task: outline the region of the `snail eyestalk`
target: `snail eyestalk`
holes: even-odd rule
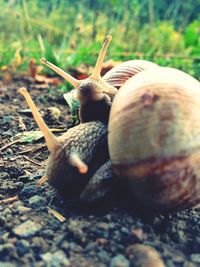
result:
[[[57,140],[56,138],[49,129],[48,127],[42,118],[34,103],[25,87],[23,87],[19,89],[18,92],[23,95],[30,109],[39,128],[43,134],[49,151],[52,152],[54,152],[56,148],[57,144]]]
[[[80,83],[80,81],[76,79],[69,74],[64,71],[52,63],[48,61],[44,58],[41,58],[41,63],[45,65],[54,71],[62,77],[77,89],[79,87]]]
[[[83,174],[87,173],[88,169],[88,166],[81,160],[77,154],[74,154],[70,155],[70,156],[68,160],[69,164],[77,168],[81,174]]]
[[[102,67],[103,63],[107,50],[108,47],[112,39],[112,36],[108,35],[106,38],[105,42],[104,42],[98,57],[94,70],[91,76],[90,77],[95,80],[99,80]]]

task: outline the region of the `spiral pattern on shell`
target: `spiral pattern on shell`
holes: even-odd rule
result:
[[[120,64],[113,68],[104,75],[103,78],[104,80],[113,86],[117,88],[119,88],[129,79],[134,76],[141,71],[153,68],[158,67],[158,65],[152,62],[144,60],[130,60]]]
[[[144,71],[130,79],[121,87],[113,102],[110,115],[109,124],[109,133],[108,138],[110,155],[112,162],[114,171],[127,185],[131,192],[143,205],[151,207],[154,209],[181,209],[194,206],[200,202],[200,83],[189,75],[176,69],[160,67],[155,69]]]

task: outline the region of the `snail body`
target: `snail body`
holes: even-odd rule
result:
[[[92,176],[98,169],[108,158],[107,135],[107,127],[101,122],[96,121],[78,125],[70,129],[60,137],[56,137],[52,134],[40,115],[33,101],[25,88],[20,88],[19,92],[23,95],[27,102],[38,125],[44,136],[50,155],[48,159],[44,176],[39,181],[37,185],[40,186],[47,180],[64,195],[67,196],[79,194]]]
[[[55,152],[51,152],[49,156],[45,173],[45,176],[48,177],[48,181],[63,195],[71,195],[80,194],[81,192],[88,182],[88,181],[102,164],[108,159],[107,134],[107,128],[103,123],[99,122],[90,122],[83,124],[78,125],[70,129],[65,133],[61,136],[57,138],[57,147],[55,148]]]
[[[148,206],[154,209],[181,209],[194,206],[200,202],[200,122],[199,118],[200,110],[200,83],[195,79],[183,72],[172,68],[163,68],[159,68],[145,71],[132,78],[121,87],[113,102],[109,120],[109,132],[108,137],[109,151],[113,169],[122,182],[127,185],[131,192],[144,206]]]

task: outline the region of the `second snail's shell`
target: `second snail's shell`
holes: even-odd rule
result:
[[[160,68],[144,71],[134,77],[128,80],[120,89],[113,102],[110,115],[109,124],[109,134],[108,138],[110,155],[115,173],[125,182],[133,195],[144,205],[149,206],[155,209],[180,209],[194,206],[200,202],[200,83],[195,79],[183,72],[172,68]]]
[[[117,88],[119,88],[129,79],[134,76],[138,73],[144,70],[150,69],[152,68],[159,67],[158,65],[152,62],[145,60],[130,60],[122,63],[113,68],[104,75],[103,78],[104,80],[113,86]]]

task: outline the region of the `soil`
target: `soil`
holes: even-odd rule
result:
[[[139,212],[137,208],[130,207],[129,202],[120,198],[117,194],[110,199],[106,199],[93,205],[84,205],[77,199],[65,200],[47,183],[40,188],[36,188],[36,183],[43,174],[48,152],[43,140],[32,143],[24,143],[14,144],[4,149],[0,155],[0,267],[23,266],[37,266],[41,267],[68,266],[81,267],[85,266],[114,267],[148,266],[187,267],[200,266],[200,209],[193,209],[165,214],[151,214],[147,211]],[[0,148],[9,143],[14,135],[20,132],[34,130],[38,130],[37,126],[22,97],[16,92],[21,85],[27,87],[49,127],[66,129],[72,126],[71,117],[60,92],[55,88],[48,89],[35,83],[32,79],[24,77],[14,77],[12,82],[6,83],[0,79]],[[61,118],[57,121],[52,118],[46,110],[50,107],[57,107],[61,112]],[[58,218],[52,210],[56,211],[66,219]],[[138,250],[133,251],[137,244],[141,245]],[[5,204],[2,200],[9,200]]]

